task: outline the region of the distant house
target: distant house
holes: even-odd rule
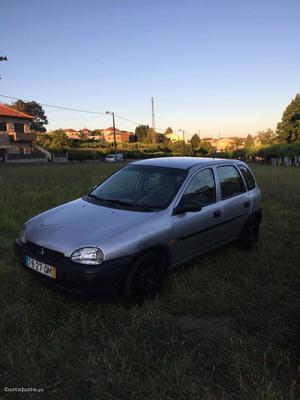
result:
[[[35,137],[30,127],[30,123],[34,118],[33,116],[17,111],[12,108],[2,104],[0,104],[0,159],[4,159],[4,154],[30,154],[34,151],[31,145]]]
[[[120,130],[116,128],[115,130],[116,134],[116,142],[121,143],[129,142],[133,141],[134,136],[131,132],[123,131]],[[109,127],[109,128],[103,130],[102,133],[105,141],[110,142],[114,142],[114,129],[113,127]]]
[[[82,137],[82,136],[88,138],[96,138],[96,136],[92,133],[94,132],[86,128],[82,129],[78,131],[71,128],[67,128],[69,129],[62,129],[68,137],[70,139],[78,139]]]
[[[245,139],[243,138],[239,138],[241,143],[237,143],[236,138],[234,137],[219,137],[221,138],[213,139],[211,140],[211,144],[215,149],[216,151],[221,152],[231,151],[233,150],[242,149],[244,146]]]
[[[75,130],[71,128],[67,128],[69,129],[63,129],[63,130],[70,140],[71,139],[78,139],[80,135],[80,132]]]
[[[70,128],[66,129],[62,129],[68,137],[70,139],[78,139],[82,137],[88,139],[93,139],[101,141],[105,140],[104,141],[112,143],[114,142],[114,131],[113,127],[110,127],[106,129],[100,129],[93,131],[86,128],[82,129],[78,131],[74,129]],[[116,128],[116,141],[119,143],[123,143],[135,141],[134,140],[135,137],[132,132],[123,131]],[[48,132],[49,135],[53,132]]]
[[[83,135],[84,135],[88,137],[92,137],[93,136],[93,132],[90,130],[86,128],[85,128],[80,131]]]
[[[234,149],[233,141],[232,138],[219,138],[217,139],[213,139],[211,142],[212,146],[214,147],[216,151],[221,152],[229,151]]]
[[[165,136],[166,138],[170,139],[171,142],[181,141],[183,140],[182,136],[179,135],[173,132],[171,133],[166,133]]]

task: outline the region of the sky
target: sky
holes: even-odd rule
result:
[[[121,129],[134,130],[137,123],[151,124],[151,96],[155,99],[155,121],[157,129],[166,129],[169,125],[175,130],[184,129],[187,137],[200,132],[200,137],[235,136],[245,136],[269,128],[275,129],[285,108],[300,90],[300,0],[294,0],[121,0],[42,0],[1,0],[0,55],[7,56],[8,62],[0,62],[0,94],[64,107],[103,112],[109,110],[136,123],[116,118],[116,126]],[[48,129],[69,128],[80,129],[86,127],[90,129],[104,128],[112,125],[111,116],[65,111],[44,107],[49,120]],[[0,102],[10,102],[6,98],[0,97]]]

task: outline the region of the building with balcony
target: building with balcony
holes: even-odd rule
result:
[[[30,126],[30,122],[35,118],[29,115],[22,112],[17,111],[5,105],[0,104],[0,157],[7,153],[27,154],[32,152],[31,144],[34,139],[34,135],[31,130]]]
[[[44,153],[36,149],[33,144],[35,137],[31,129],[30,124],[34,119],[34,117],[25,113],[17,111],[10,107],[0,103],[0,161],[17,162],[26,161],[46,161],[46,157]]]

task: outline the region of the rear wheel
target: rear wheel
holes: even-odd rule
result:
[[[161,286],[163,275],[162,263],[160,257],[156,254],[152,252],[146,252],[137,259],[134,262],[128,272],[125,282],[123,291],[125,296],[133,303],[141,303],[147,300],[153,299],[158,292]]]
[[[251,219],[245,226],[242,231],[238,241],[239,245],[240,248],[244,250],[249,250],[253,248],[256,244],[258,240],[259,232],[259,222],[255,219]]]

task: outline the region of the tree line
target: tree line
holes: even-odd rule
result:
[[[300,94],[297,94],[284,111],[281,120],[277,125],[276,130],[269,129],[258,132],[256,138],[249,134],[246,138],[236,137],[232,138],[232,147],[222,152],[221,156],[226,157],[251,157],[255,156],[262,157],[279,157],[300,155],[299,147],[300,137]],[[168,136],[174,133],[171,127],[168,127],[163,134],[155,131],[147,124],[136,126],[135,133],[136,142],[141,145],[136,147],[134,143],[118,145],[119,148],[129,152],[148,153],[152,155],[156,153],[167,155],[191,155],[204,156],[219,155],[208,138],[201,139],[198,134],[194,134],[191,138],[188,143],[180,140],[173,142]],[[70,140],[62,129],[55,131],[50,135],[45,134],[48,120],[43,107],[35,101],[26,102],[18,100],[9,106],[17,110],[34,116],[35,120],[31,123],[31,127],[37,134],[37,139],[38,143],[51,151],[61,151],[69,148],[96,149],[103,151],[111,151],[111,144],[90,140],[83,135],[77,140]],[[93,133],[99,134],[99,129]]]

